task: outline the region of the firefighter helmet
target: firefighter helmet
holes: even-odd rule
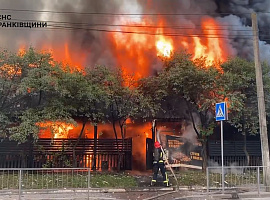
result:
[[[155,148],[160,148],[160,144],[157,140],[154,144]]]

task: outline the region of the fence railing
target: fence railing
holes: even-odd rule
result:
[[[265,191],[266,187],[264,186],[263,171],[265,171],[265,173],[269,173],[269,168],[261,166],[224,166],[224,189],[222,187],[222,169],[221,165],[216,167],[208,167],[207,170],[207,192],[209,193],[210,190],[221,190],[223,189],[223,191],[230,190],[235,190],[239,191],[243,190],[254,191],[258,192],[258,196],[263,191]]]
[[[121,170],[132,170],[132,138],[128,138],[124,140],[106,139],[98,139],[96,145],[93,139],[81,139],[75,148],[74,146],[78,140],[74,139],[40,139],[34,144],[27,142],[22,144],[18,144],[14,141],[4,140],[0,143],[0,168],[52,168],[65,168],[69,167],[90,168],[94,168],[98,170],[113,170],[117,169],[119,163]]]
[[[90,168],[52,168],[48,169],[40,168],[27,168],[23,169],[13,168],[8,169],[6,168],[0,168],[0,193],[10,192],[11,191],[18,194],[20,200],[23,193],[29,191],[41,191],[46,192],[54,190],[55,191],[71,189],[73,190],[76,189],[88,191],[89,196],[89,188],[91,187],[90,176]]]
[[[232,156],[224,156],[223,161],[224,161],[224,165],[227,166],[235,165],[236,166],[248,166],[246,165],[253,166],[261,166],[262,164],[261,156],[249,156],[249,162],[247,165],[247,160],[246,156],[241,156],[236,155]],[[217,164],[221,165],[221,156],[209,156],[209,158],[207,158],[213,162],[213,163],[217,163]]]

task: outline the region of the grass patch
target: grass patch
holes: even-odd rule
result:
[[[57,189],[80,188],[88,188],[88,184],[90,183],[90,187],[96,187],[94,188],[105,187],[112,187],[116,188],[123,187],[137,187],[137,182],[135,178],[124,173],[91,173],[89,179],[87,171],[69,171],[64,172],[58,171],[43,172],[31,171],[23,171],[21,181],[22,189]],[[17,189],[19,188],[19,174],[16,172],[9,173],[6,171],[0,173],[0,190]]]
[[[91,176],[91,186],[94,187],[137,187],[137,183],[136,179],[132,176],[124,174],[125,173],[121,173],[119,174],[96,174]]]
[[[257,172],[253,170],[249,170],[245,172],[237,172],[239,173],[233,172],[225,173],[224,179],[225,181],[225,187],[232,187],[250,185],[256,185],[258,180],[257,179]],[[206,187],[207,185],[207,180],[206,173],[202,171],[188,170],[184,171],[176,171],[176,176],[180,187],[181,186],[201,186]],[[222,179],[221,173],[214,172],[210,172],[209,175],[209,181],[210,187],[221,187]],[[176,181],[175,181],[173,176],[169,173],[170,182],[174,185],[176,185]],[[260,182],[262,183],[263,178],[262,175],[262,171],[260,174]]]
[[[144,187],[149,186],[152,178],[152,174],[142,176],[130,175],[128,173],[96,172],[90,172],[90,179],[89,178],[87,170],[57,170],[46,170],[40,171],[30,170],[28,171],[23,171],[21,181],[22,189],[59,189],[88,188],[89,182],[90,181],[90,187],[95,188],[101,188],[105,187],[112,188]],[[175,171],[179,184],[179,186],[201,186],[205,187],[207,183],[206,173],[198,170],[184,170],[182,171]],[[238,174],[228,173],[225,176],[226,186],[230,187],[234,186],[252,184],[257,184],[257,171],[246,171],[248,172]],[[5,170],[0,172],[0,190],[19,189],[19,176],[18,171],[11,171]],[[221,173],[210,172],[209,175],[209,179],[210,187],[221,187]],[[173,186],[176,186],[176,181],[168,169],[169,179]],[[162,182],[161,174],[159,172],[159,181]],[[262,182],[262,173],[260,173],[260,182]]]
[[[203,171],[186,170],[184,171],[176,171],[175,174],[177,178],[180,187],[181,186],[206,186],[207,183],[206,178],[206,173],[202,172]],[[171,175],[169,171],[167,171],[169,174],[170,181],[172,184],[173,185],[177,185],[175,180],[172,174]]]

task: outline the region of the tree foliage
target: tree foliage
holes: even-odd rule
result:
[[[243,132],[246,134],[257,134],[259,129],[258,114],[257,96],[256,85],[255,68],[254,63],[240,58],[233,58],[222,64],[221,67],[224,73],[223,75],[224,89],[226,93],[229,100],[229,108],[231,117],[229,118],[229,122],[235,127],[237,128],[239,132]],[[263,67],[264,89],[266,102],[269,102],[269,85],[270,87],[269,66],[264,62]]]
[[[184,99],[188,107],[190,120],[192,121],[195,113],[199,116],[201,122],[200,127],[194,126],[199,138],[204,138],[213,133],[213,129],[217,124],[214,119],[215,103],[226,101],[229,106],[229,122],[239,130],[253,134],[257,133],[258,128],[256,86],[254,63],[238,58],[230,59],[218,67],[214,66],[206,66],[203,58],[194,61],[190,55],[184,52],[176,53],[169,59],[164,60],[164,68],[155,75],[138,80],[121,68],[114,68],[103,66],[86,67],[83,71],[74,69],[68,66],[55,62],[50,54],[38,52],[32,48],[21,54],[15,54],[5,51],[0,52],[0,81],[1,85],[0,92],[0,136],[7,136],[22,142],[26,140],[31,135],[37,140],[40,130],[44,128],[37,125],[41,122],[49,121],[54,122],[61,121],[76,124],[74,119],[97,124],[101,122],[111,122],[114,126],[118,123],[122,131],[127,118],[136,119],[154,118],[158,111],[162,110],[162,102],[169,98],[175,98]],[[269,68],[265,63],[263,69],[265,85],[266,101],[269,102]],[[125,138],[124,132],[121,131],[121,137]]]

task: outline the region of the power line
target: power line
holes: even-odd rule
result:
[[[160,16],[200,16],[219,15],[229,15],[234,13],[158,13],[118,13],[92,12],[84,12],[66,11],[59,11],[45,10],[41,10],[23,9],[17,9],[1,8],[0,11],[7,11],[24,12],[41,13],[45,13],[64,14],[70,14],[89,15],[99,15],[118,16]],[[251,14],[251,12],[249,13],[237,13],[240,14]]]
[[[216,38],[231,39],[235,39],[236,36],[239,39],[248,39],[252,37],[252,35],[243,35],[239,37],[238,35],[230,35],[212,34],[214,36],[211,36],[211,34],[190,34],[170,33],[161,33],[141,32],[133,31],[113,30],[100,29],[90,28],[75,27],[61,26],[56,26],[50,25],[51,28],[39,29],[31,29],[27,28],[23,30],[43,30],[41,31],[48,30],[68,30],[72,31],[76,30],[93,31],[98,32],[113,33],[132,34],[146,35],[155,36],[162,36],[167,37],[165,36],[172,37],[190,37],[195,38],[193,37],[208,38]],[[6,29],[1,29],[4,30],[15,30],[12,28],[4,28]]]
[[[70,26],[65,26],[57,25],[58,23],[63,24],[69,23],[70,22],[49,21],[47,22],[52,22],[57,24],[55,25],[49,25],[51,31],[52,30],[76,30],[95,31],[113,33],[128,33],[133,34],[154,35],[158,35],[174,37],[180,36],[181,37],[199,37],[214,38],[235,39],[234,37],[245,39],[247,39],[253,35],[243,34],[244,35],[222,34],[192,34],[180,33],[172,32],[166,33],[168,32],[160,33],[155,33],[147,31],[140,32],[136,31],[121,30],[117,30],[99,29],[95,28]],[[127,25],[119,24],[121,25],[100,24],[78,23],[72,23],[70,24],[79,25],[98,26],[106,26],[111,27],[109,26],[117,27],[117,26],[121,27],[130,28],[134,27],[139,28],[156,28],[156,29],[160,28],[181,29],[195,29],[193,28],[177,26],[167,26],[139,25]],[[252,30],[242,30],[220,29],[205,29],[208,30],[219,30],[249,32]],[[25,20],[15,19],[19,21],[25,21],[38,22],[40,21],[32,20]],[[269,37],[269,35],[259,35],[262,37]],[[263,38],[263,40],[267,41],[267,38]],[[5,22],[10,22],[8,21],[2,21]],[[259,32],[263,32],[262,30]]]
[[[52,25],[48,25],[49,27],[60,28],[64,28],[78,30],[95,31],[105,32],[118,33],[127,33],[142,34],[149,35],[166,36],[185,36],[189,37],[204,36],[215,35],[222,36],[226,36],[228,35],[216,34],[191,34],[171,33],[167,32],[159,33],[152,32],[140,31],[141,32],[135,31],[117,30],[100,29],[94,28],[77,27],[67,26]],[[242,35],[245,36],[252,36],[252,34],[250,35]],[[229,35],[232,36],[238,36],[236,35]],[[210,38],[212,37],[207,37]]]
[[[188,37],[192,38],[197,37],[202,38],[213,39],[217,38],[218,39],[250,39],[252,36],[243,37],[246,35],[240,36],[236,35],[220,36],[221,35],[215,36],[211,36],[195,34],[191,35],[192,34],[175,34],[165,35],[161,33],[160,34],[156,33],[139,32],[125,31],[120,31],[106,30],[92,29],[78,28],[70,27],[72,28],[64,27],[53,27],[51,28],[39,29],[19,28],[18,29],[22,30],[41,31],[43,31],[42,32],[47,30],[50,31],[56,31],[54,30],[61,31],[68,31],[81,30],[92,31],[110,33],[117,33],[132,34],[147,35],[151,36],[155,36],[182,37]],[[269,35],[259,35],[262,37],[269,37],[269,38],[263,38],[263,41],[270,41]],[[3,28],[0,30],[14,31],[14,28]],[[231,37],[234,36],[236,37]]]
[[[126,24],[114,24],[100,23],[96,24],[90,23],[82,23],[84,22],[79,23],[75,22],[57,21],[44,21],[44,22],[56,24],[68,24],[82,26],[86,25],[87,26],[101,26],[116,27],[135,28],[144,28],[163,29],[167,29],[186,30],[190,30],[188,29],[194,30],[194,27],[189,26],[183,26],[175,25],[165,26],[147,25]],[[221,30],[234,31],[247,32],[245,31],[251,32],[252,30],[237,29],[219,28],[215,28],[218,27],[222,27],[221,25],[213,26],[209,26],[195,25],[193,26],[199,27],[203,27],[205,31],[206,30]],[[40,21],[34,20],[30,20],[14,19],[14,20],[22,22],[38,22]],[[231,25],[231,26],[235,27],[236,26],[243,27],[239,25]],[[230,25],[224,25],[225,27],[229,27]],[[209,27],[216,27],[214,28],[207,28]],[[10,22],[8,21],[2,21],[5,22]]]

